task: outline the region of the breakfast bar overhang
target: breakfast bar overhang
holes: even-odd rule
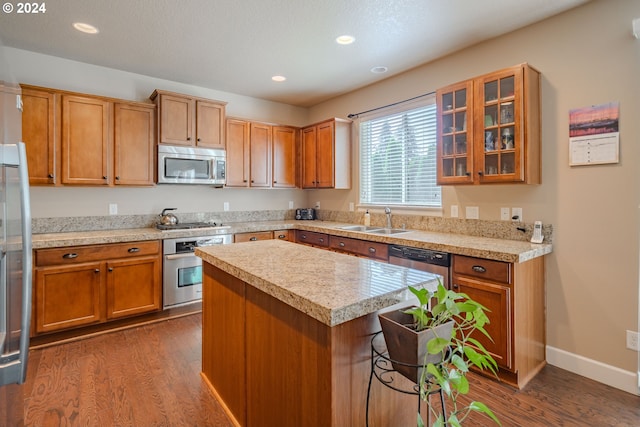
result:
[[[368,382],[371,368],[371,337],[380,330],[377,311],[408,301],[408,285],[435,289],[439,276],[402,267],[278,240],[268,240],[196,249],[196,254],[203,259],[203,340],[202,375],[234,423],[240,426],[364,426]],[[369,426],[413,425],[416,421],[417,397],[398,393],[376,382],[371,389]]]

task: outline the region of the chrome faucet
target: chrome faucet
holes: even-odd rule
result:
[[[384,211],[386,215],[387,219],[387,224],[386,228],[391,229],[392,227],[391,214],[391,210],[389,207],[385,207],[385,209]]]

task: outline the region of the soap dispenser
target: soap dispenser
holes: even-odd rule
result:
[[[368,210],[367,209],[364,215],[364,225],[366,226],[370,226],[370,215]]]

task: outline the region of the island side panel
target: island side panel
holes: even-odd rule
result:
[[[246,420],[245,338],[245,283],[238,279],[207,263],[203,263],[203,316],[202,373],[226,412],[236,425],[241,426],[247,425]]]
[[[329,327],[257,289],[247,285],[246,300],[247,327],[246,331],[247,365],[247,426],[264,426],[295,427],[309,425],[320,426],[331,426],[331,371]]]

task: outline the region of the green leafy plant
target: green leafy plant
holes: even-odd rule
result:
[[[426,403],[431,414],[435,417],[434,427],[459,426],[473,412],[482,413],[499,425],[502,425],[492,411],[483,402],[473,401],[467,405],[461,405],[458,401],[458,397],[469,393],[469,383],[466,377],[471,365],[483,370],[488,370],[497,376],[497,363],[480,342],[471,336],[476,331],[492,339],[484,327],[490,322],[485,312],[489,310],[465,294],[445,289],[440,282],[435,293],[423,288],[409,287],[410,291],[418,298],[419,304],[403,312],[413,316],[416,330],[430,328],[455,320],[451,336],[436,336],[427,342],[427,353],[432,355],[441,354],[441,360],[435,363],[430,362],[425,364],[419,383],[421,397]],[[448,413],[444,414],[431,404],[429,394],[442,390],[446,398]],[[418,427],[424,427],[424,422],[419,412],[417,419]]]

